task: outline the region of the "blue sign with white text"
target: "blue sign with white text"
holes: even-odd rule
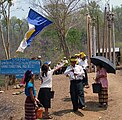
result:
[[[40,74],[40,61],[38,60],[33,60],[26,58],[11,58],[13,59],[5,60],[1,60],[0,63],[0,74],[9,75],[16,75],[18,79],[19,78],[22,78],[24,74],[27,70],[33,70],[31,71],[35,74]]]

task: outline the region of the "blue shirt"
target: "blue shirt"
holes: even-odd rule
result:
[[[36,91],[33,84],[30,82],[28,82],[25,88],[25,94],[26,96],[30,96],[29,88],[32,88],[33,89],[33,93],[35,97],[36,95]]]

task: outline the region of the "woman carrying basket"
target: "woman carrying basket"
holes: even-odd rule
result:
[[[34,85],[34,83],[35,75],[31,72],[33,71],[27,70],[25,74],[24,80],[26,84],[25,87],[25,93],[26,97],[25,104],[25,120],[36,120],[36,111],[38,107],[37,102],[38,100],[36,98],[36,93]]]
[[[99,65],[96,65],[97,70],[96,77],[95,81],[98,83],[101,83],[102,89],[101,87],[101,91],[98,93],[99,101],[99,107],[107,107],[108,103],[108,86],[107,73],[105,69],[104,69],[102,64],[97,64]]]
[[[41,82],[40,89],[38,94],[38,98],[40,102],[43,106],[45,109],[45,114],[44,119],[52,119],[52,116],[49,116],[48,110],[49,110],[50,107],[51,109],[51,94],[52,82],[52,78],[53,72],[63,66],[63,64],[60,66],[58,66],[53,69],[49,69],[49,65],[46,63],[42,65],[41,70],[41,78],[40,76]]]

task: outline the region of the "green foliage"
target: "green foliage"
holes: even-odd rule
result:
[[[3,86],[4,86],[5,82],[5,77],[4,79],[3,75],[0,75],[0,87]]]
[[[122,32],[119,31],[122,31],[122,26],[121,28],[122,24],[122,5],[119,7],[114,8],[114,11],[113,9],[115,16],[115,31],[116,35],[115,33],[116,37],[116,41],[121,41],[122,39]]]
[[[67,36],[67,40],[68,44],[70,46],[70,50],[72,48],[80,49],[81,47],[81,31],[75,28],[74,28],[70,29],[70,30]]]
[[[116,46],[122,48],[122,42],[116,42]]]
[[[16,52],[15,52],[28,29],[28,25],[26,19],[22,19],[22,20],[15,18],[17,17],[12,17],[10,20],[10,39],[11,53],[11,57],[28,57],[26,58],[36,57],[39,55],[41,55],[42,56],[44,61],[47,60],[53,60],[55,63],[61,59],[64,55],[64,54],[61,47],[61,42],[59,39],[59,37],[56,30],[54,29],[56,28],[55,23],[44,29],[35,37],[31,44],[31,46],[26,49],[24,53],[16,54]],[[60,26],[60,28],[58,29],[63,30],[62,27],[66,28],[64,30],[66,30],[68,29],[66,29],[70,23],[70,22],[73,18],[74,26],[69,31],[66,37],[66,41],[71,53],[72,54],[76,53],[82,49],[82,51],[85,49],[87,40],[86,35],[86,16],[87,10],[88,9],[84,8],[79,11],[81,12],[77,11],[73,14],[73,13],[69,15],[67,19],[64,21],[68,24],[64,25],[62,21],[64,20],[62,15],[63,14],[63,9],[66,10],[66,6],[64,6],[60,4],[59,7],[60,5],[59,11],[58,11],[60,14],[60,16],[55,9],[55,12],[54,9],[50,9],[55,15],[54,19],[55,21],[59,18],[56,17],[58,16],[63,18],[58,20],[60,20],[59,24]],[[114,8],[115,18],[115,29],[116,43],[116,47],[122,47],[121,41],[122,37],[122,27],[122,6]],[[93,18],[97,18],[95,17],[99,16],[100,30],[102,34],[103,31],[103,16],[104,16],[103,12],[100,7],[96,2],[91,2],[88,7],[90,14],[92,17]],[[6,23],[4,19],[1,20],[2,24],[4,33],[5,36],[6,34]],[[0,43],[0,54],[1,58],[5,59],[3,48]],[[62,14],[60,13],[60,11],[62,11]],[[0,40],[0,41],[2,44],[1,40],[1,37]],[[53,6],[54,8],[56,7],[54,6]],[[81,24],[76,24],[79,23]]]
[[[4,81],[2,80],[0,80],[0,87],[3,86],[4,86]]]

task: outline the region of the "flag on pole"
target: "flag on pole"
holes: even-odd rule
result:
[[[28,21],[29,29],[25,34],[24,38],[20,44],[20,45],[16,51],[17,52],[24,52],[25,48],[30,46],[30,44],[36,35],[44,28],[52,23],[53,22],[49,20],[38,13],[32,9],[30,9],[28,16]]]

